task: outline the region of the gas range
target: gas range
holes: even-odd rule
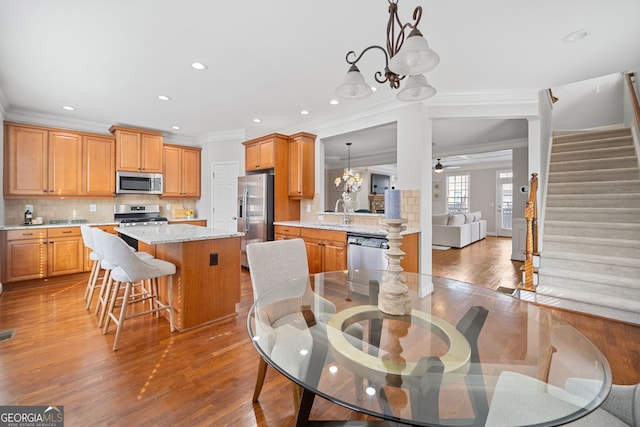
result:
[[[156,204],[151,204],[147,205],[114,205],[114,219],[118,222],[121,227],[140,226],[155,226],[168,224],[168,219],[160,216],[160,207]]]

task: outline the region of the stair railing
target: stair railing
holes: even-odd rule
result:
[[[628,86],[628,90],[631,98],[631,102],[635,117],[635,121],[640,128],[640,104],[633,80],[634,73],[626,73],[625,78]]]
[[[529,196],[525,209],[525,218],[527,222],[526,235],[526,250],[524,268],[524,282],[520,289],[530,291],[535,291],[534,282],[534,254],[537,254],[538,242],[537,207],[537,196],[538,182],[537,173],[532,173]]]

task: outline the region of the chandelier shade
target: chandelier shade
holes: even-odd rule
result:
[[[440,60],[439,55],[429,47],[427,40],[423,37],[419,30],[414,29],[409,36],[398,53],[389,60],[389,69],[395,73],[401,75],[416,75],[425,73],[434,69],[439,64]]]
[[[355,99],[359,99],[367,97],[371,95],[372,91],[371,87],[365,82],[364,78],[355,64],[350,66],[350,68],[342,84],[336,88],[335,93],[342,98]]]
[[[427,99],[435,95],[436,89],[428,83],[426,77],[421,74],[409,76],[406,83],[396,97],[398,100],[408,102],[417,101]]]

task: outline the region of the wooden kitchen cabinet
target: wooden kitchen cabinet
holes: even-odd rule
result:
[[[5,124],[5,177],[4,192],[5,196],[29,196],[34,197],[53,196],[62,197],[82,194],[82,179],[83,169],[82,146],[82,135],[74,133],[24,125]]]
[[[112,126],[109,131],[114,134],[116,139],[116,170],[153,173],[162,173],[163,169],[163,140],[162,133],[148,130],[116,126]]]
[[[4,198],[83,197],[97,198],[102,197],[113,197],[115,192],[115,171],[114,166],[115,145],[113,137],[35,126],[5,122],[4,163]]]
[[[164,149],[163,161],[164,183],[163,198],[177,198],[200,199],[201,195],[201,148],[171,145],[165,144]]]
[[[249,173],[257,172],[264,169],[268,169],[274,176],[274,221],[288,221],[300,219],[300,200],[289,198],[289,178],[288,145],[289,141],[288,136],[275,133],[258,138],[243,142],[245,149],[245,170]]]
[[[61,228],[52,228],[48,229],[47,260],[47,277],[76,273],[84,271],[84,245],[79,227],[63,227]]]
[[[275,240],[283,240],[295,238],[300,238],[300,227],[295,227],[279,225],[274,225],[274,236]]]
[[[38,228],[3,231],[2,242],[5,250],[3,274],[3,282],[7,283],[33,279],[37,279],[82,272],[84,268],[84,247],[79,227],[63,227],[59,228]]]
[[[254,140],[245,144],[245,171],[255,171],[275,168],[275,145],[276,143],[275,138],[268,138],[264,139]]]
[[[46,277],[47,247],[47,229],[25,229],[23,230],[11,230],[2,232],[2,243],[4,248],[3,271],[2,281],[6,283],[32,279],[37,279]]]
[[[83,156],[84,160],[83,187],[83,191],[84,195],[96,198],[101,197],[114,197],[115,193],[115,141],[113,137],[92,135],[85,135],[83,138]]]
[[[313,199],[315,192],[315,135],[302,132],[289,136],[289,197],[300,199]]]
[[[305,242],[307,253],[310,274],[332,271],[343,270],[347,268],[347,254],[346,233],[340,231],[324,230],[308,228],[301,228],[301,236]]]

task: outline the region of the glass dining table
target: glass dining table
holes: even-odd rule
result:
[[[303,389],[297,420],[297,426],[311,425],[320,421],[308,421],[314,398],[320,396],[338,405],[400,425],[431,426],[491,425],[496,426],[547,426],[564,424],[584,416],[598,407],[607,396],[611,387],[611,372],[606,358],[585,336],[541,307],[483,287],[427,275],[401,273],[409,289],[411,315],[390,315],[378,310],[378,291],[384,271],[347,270],[310,275],[279,284],[255,302],[247,316],[248,332],[255,348],[266,362]]]

